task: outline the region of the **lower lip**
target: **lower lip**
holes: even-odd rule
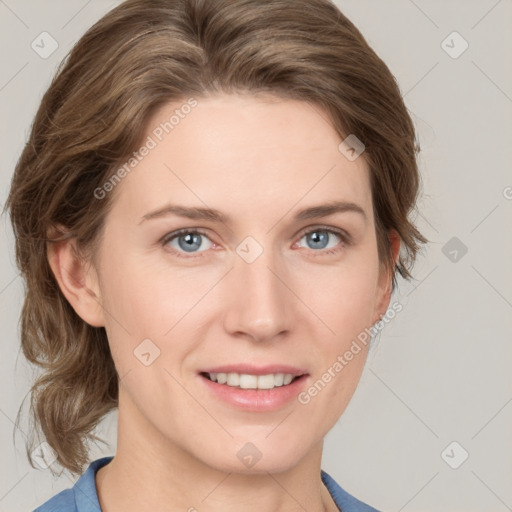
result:
[[[199,375],[201,380],[215,396],[228,403],[238,408],[255,412],[260,412],[276,410],[280,408],[297,397],[305,383],[307,375],[303,375],[296,379],[291,383],[287,385],[264,390],[254,389],[243,389],[213,382],[203,375]]]

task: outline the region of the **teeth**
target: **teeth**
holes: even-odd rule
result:
[[[260,375],[256,375],[232,373],[208,373],[210,380],[233,387],[238,387],[242,389],[272,389],[272,388],[290,384],[296,375],[279,373],[275,374]]]
[[[237,376],[239,383],[240,388],[245,389],[257,389],[259,385],[259,377],[255,375],[244,374],[240,374],[242,375]]]
[[[240,375],[235,373],[231,373],[227,374],[227,385],[232,386],[239,386],[240,380]]]

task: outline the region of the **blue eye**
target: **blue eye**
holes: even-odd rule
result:
[[[197,251],[202,247],[208,250],[211,246],[213,244],[209,241],[210,245],[206,244],[206,248],[203,242],[204,239],[209,240],[206,234],[200,231],[193,231],[184,229],[174,233],[167,237],[163,241],[164,245],[169,245],[174,251],[178,253],[182,252],[191,253],[204,252],[202,251]],[[177,246],[172,243],[177,242]]]
[[[331,253],[336,251],[336,247],[339,245],[340,241],[346,241],[342,234],[332,230],[324,228],[315,228],[303,234],[300,240],[306,239],[306,242],[310,249],[314,249],[314,252],[318,252],[318,250],[326,250],[325,253]],[[330,249],[335,249],[334,251]]]

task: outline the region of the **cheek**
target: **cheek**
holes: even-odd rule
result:
[[[169,351],[169,340],[176,336],[186,326],[191,327],[190,323],[198,313],[208,306],[208,293],[224,273],[226,269],[207,270],[198,268],[171,268],[170,264],[154,263],[149,258],[135,257],[109,259],[102,267],[102,301],[105,311],[106,328],[115,362],[123,366],[125,370],[132,364],[133,350],[145,339],[151,339],[161,351]],[[171,345],[181,350],[184,345]]]
[[[367,258],[362,253],[356,263],[331,269],[327,272],[319,272],[314,276],[309,275],[304,282],[303,289],[307,294],[307,305],[322,322],[318,323],[315,345],[311,350],[312,355],[319,363],[314,386],[304,399],[314,401],[313,408],[321,408],[334,421],[348,403],[356,388],[365,364],[370,340],[369,330],[373,317],[378,269],[376,261],[370,254]]]
[[[304,298],[304,302],[330,329],[325,329],[327,334],[331,331],[340,341],[354,335],[369,325],[372,319],[376,297],[377,271],[377,263],[361,256],[361,259],[354,264],[345,263],[328,269],[318,269],[314,272],[303,272],[297,282],[296,289],[300,291],[300,296]]]

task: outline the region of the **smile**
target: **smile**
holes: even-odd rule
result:
[[[241,389],[256,389],[265,390],[288,385],[301,376],[284,373],[280,373],[260,375],[233,373],[213,373],[205,372],[201,374],[213,382]]]

